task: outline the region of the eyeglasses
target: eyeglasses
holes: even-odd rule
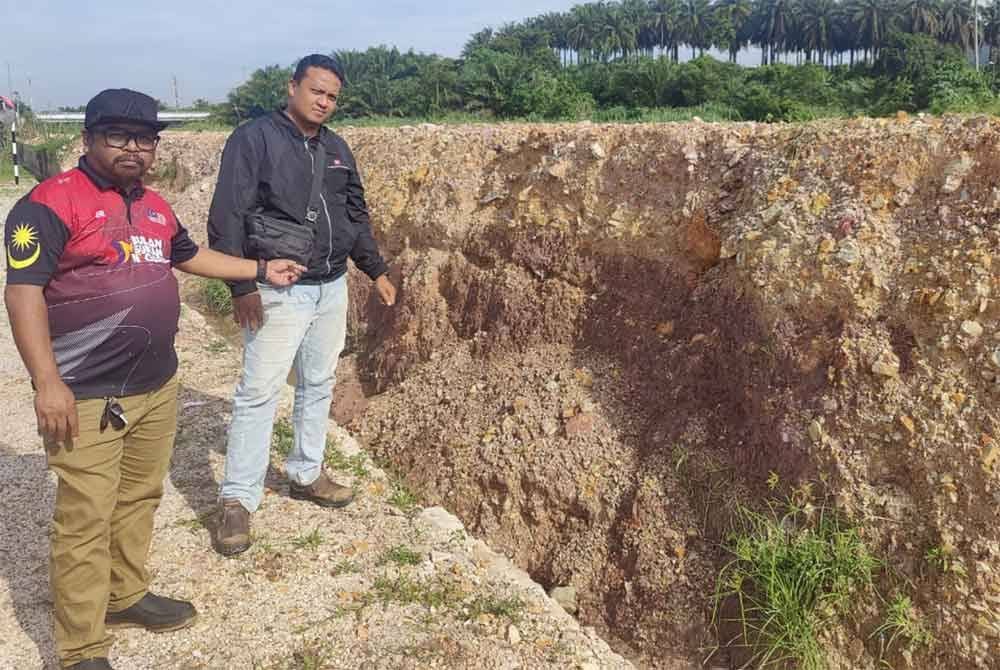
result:
[[[108,147],[121,149],[125,149],[128,145],[130,141],[134,141],[135,145],[139,150],[146,151],[151,151],[156,147],[160,139],[157,135],[145,133],[135,133],[123,130],[115,129],[112,130],[100,131],[104,137],[105,143]]]
[[[122,431],[128,424],[123,408],[115,398],[108,397],[100,420],[100,432],[104,432],[110,423],[114,430],[118,431]]]

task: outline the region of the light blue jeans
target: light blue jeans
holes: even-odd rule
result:
[[[238,500],[249,512],[254,512],[261,502],[268,465],[274,418],[281,390],[293,365],[296,375],[293,416],[294,446],[286,461],[286,471],[290,480],[302,485],[312,484],[321,473],[336,364],[345,343],[348,296],[346,275],[334,281],[317,285],[296,285],[285,288],[259,285],[264,311],[264,325],[255,332],[243,329],[244,355],[242,376],[235,390],[233,417],[229,431],[224,476],[220,492],[221,498]]]

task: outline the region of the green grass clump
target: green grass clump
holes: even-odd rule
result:
[[[370,595],[370,599],[382,603],[384,607],[391,603],[406,604],[420,604],[428,608],[432,607],[436,609],[453,607],[460,603],[463,596],[460,587],[455,583],[440,578],[428,581],[418,581],[406,575],[401,575],[395,578],[383,576],[377,578],[374,583]]]
[[[201,294],[207,309],[210,313],[217,315],[228,315],[232,313],[233,309],[231,292],[229,288],[223,281],[216,279],[204,279],[201,289]]]
[[[294,431],[290,423],[287,418],[281,418],[274,422],[272,437],[272,451],[279,456],[286,457],[290,454],[294,446]]]
[[[873,632],[872,637],[879,637],[883,654],[891,649],[894,643],[901,642],[905,648],[911,651],[918,647],[929,645],[933,639],[931,634],[917,613],[909,597],[901,593],[896,593],[893,598],[888,604],[886,617],[883,623]]]
[[[328,440],[324,458],[326,465],[332,469],[348,474],[360,479],[366,478],[369,472],[366,466],[366,458],[364,454],[360,452],[351,456],[346,456],[333,440]]]
[[[422,558],[420,554],[403,545],[397,545],[387,551],[380,562],[383,564],[390,562],[401,566],[405,565],[414,566],[422,563]]]
[[[507,598],[500,598],[496,596],[477,596],[468,607],[468,619],[473,620],[484,614],[506,619],[515,624],[519,620],[522,612],[526,605],[520,597],[514,596]]]
[[[316,550],[323,544],[324,539],[318,528],[316,528],[309,533],[297,537],[292,540],[292,545],[299,549]]]
[[[845,527],[832,511],[824,508],[812,509],[810,515],[792,506],[782,513],[780,505],[771,505],[767,513],[757,513],[744,508],[739,509],[740,528],[728,537],[727,548],[734,558],[722,569],[717,579],[715,617],[716,623],[724,602],[733,599],[739,609],[735,619],[741,628],[741,643],[751,648],[753,664],[757,667],[782,667],[790,662],[802,670],[821,670],[827,666],[818,636],[844,608],[851,594],[861,587],[870,587],[879,562],[868,550],[856,529]]]
[[[417,497],[401,482],[398,481],[393,483],[392,492],[388,499],[388,503],[401,511],[405,514],[412,514],[416,509],[419,502]]]

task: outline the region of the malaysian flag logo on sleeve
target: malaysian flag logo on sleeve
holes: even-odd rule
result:
[[[167,226],[167,220],[164,214],[152,209],[147,209],[147,218],[152,222],[162,226]]]

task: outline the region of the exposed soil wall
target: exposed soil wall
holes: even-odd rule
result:
[[[371,401],[352,426],[373,453],[391,463],[429,502],[442,503],[546,586],[575,586],[582,620],[599,627],[650,667],[691,667],[715,642],[708,605],[722,556],[718,546],[735,502],[751,503],[778,493],[828,500],[860,526],[869,545],[887,559],[887,579],[907,581],[938,642],[912,659],[914,667],[996,668],[1000,639],[1000,446],[999,225],[1000,124],[985,118],[901,119],[780,126],[720,124],[415,127],[345,131],[364,171],[373,218],[402,292],[395,310],[380,309],[360,275],[352,283],[355,347],[351,360]],[[184,190],[174,199],[183,218],[200,237],[223,135],[168,133],[160,159],[184,164]],[[853,619],[824,634],[834,668],[876,667],[871,633],[881,616],[879,603],[859,603]],[[926,560],[929,549],[948,555],[947,571]]]

